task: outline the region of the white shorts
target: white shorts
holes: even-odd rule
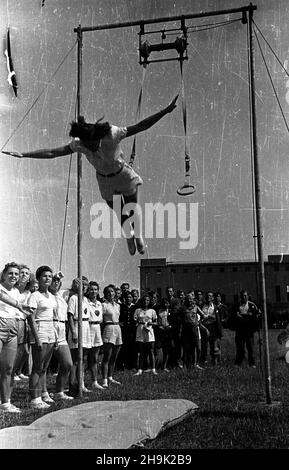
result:
[[[67,344],[66,335],[66,331],[65,322],[55,321],[54,322],[54,327],[56,334],[57,341],[58,345],[62,345]]]
[[[121,329],[119,325],[106,325],[104,328],[102,337],[103,343],[111,343],[115,345],[121,345],[122,343],[122,338]]]
[[[126,196],[130,196],[136,192],[137,186],[143,184],[143,180],[126,162],[121,172],[115,176],[109,177],[102,176],[96,173],[97,180],[99,185],[100,193],[104,200],[109,201],[113,201],[113,195],[122,194]]]
[[[90,327],[91,343],[91,347],[98,347],[102,345],[103,343],[101,333],[100,325],[99,323],[97,324],[91,322],[89,323]]]
[[[53,323],[53,321],[35,321],[36,331],[40,342],[49,344],[57,342],[56,341],[56,335]],[[32,345],[36,342],[31,332],[31,334],[29,341]]]
[[[83,321],[82,324],[82,347],[85,348],[91,348],[91,340],[89,322],[87,321]],[[70,329],[69,328],[68,337],[68,344],[70,349],[77,349],[78,347],[78,342],[75,343],[72,339],[72,334]],[[76,333],[78,336],[78,325],[76,320],[75,322],[75,327]]]

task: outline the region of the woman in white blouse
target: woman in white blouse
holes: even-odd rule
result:
[[[154,309],[150,308],[151,297],[148,294],[143,296],[140,303],[141,307],[137,309],[134,314],[134,320],[137,322],[136,339],[140,355],[139,362],[139,368],[135,375],[137,376],[142,374],[144,362],[146,357],[148,356],[151,370],[154,375],[158,375],[155,368],[155,357],[154,353],[155,337],[153,327],[153,325],[157,325],[157,315]]]
[[[69,388],[70,395],[78,395],[78,385],[77,381],[78,375],[78,294],[73,294],[68,301],[68,344],[70,348],[73,365],[70,375]],[[82,298],[82,337],[83,359],[83,370],[84,372],[84,365],[86,362],[89,349],[91,349],[91,339],[89,323],[90,313],[88,300],[84,295]],[[86,387],[84,383],[84,374],[83,372],[82,385],[83,392],[91,392]],[[72,281],[75,287],[80,285],[81,280],[77,278]]]
[[[108,285],[103,289],[104,299],[102,306],[103,308],[103,332],[102,336],[103,344],[103,353],[102,368],[103,382],[102,386],[107,389],[108,385],[108,381],[115,384],[120,384],[120,382],[114,379],[113,375],[117,358],[122,344],[122,338],[121,329],[119,323],[120,309],[120,305],[116,302],[115,287],[114,285]]]
[[[2,412],[19,413],[20,409],[10,403],[10,398],[12,389],[11,384],[12,384],[11,377],[17,351],[18,333],[18,326],[19,310],[25,314],[25,310],[19,300],[20,296],[20,292],[15,286],[19,279],[19,264],[12,262],[6,264],[1,275],[0,288],[0,386],[1,400],[0,409]]]
[[[31,334],[30,343],[32,346],[32,357],[33,363],[29,383],[30,399],[30,407],[36,409],[44,409],[49,408],[49,404],[42,400],[42,391],[43,377],[47,369],[52,356],[54,346],[56,342],[56,336],[54,328],[53,319],[54,311],[57,307],[55,296],[49,292],[49,288],[52,282],[52,269],[48,266],[43,265],[36,270],[36,278],[39,283],[39,290],[32,293],[28,300],[28,305],[33,309],[31,327]]]
[[[104,389],[98,382],[98,369],[99,355],[100,349],[103,344],[101,332],[101,326],[103,319],[103,311],[101,302],[99,300],[99,284],[95,281],[90,281],[87,294],[88,298],[90,317],[89,322],[91,338],[91,348],[88,354],[88,362],[89,368],[91,372],[93,381],[92,386],[93,389]]]
[[[72,396],[67,395],[64,391],[67,381],[73,365],[70,350],[66,338],[66,332],[67,312],[68,306],[65,300],[58,292],[61,286],[61,279],[58,274],[54,274],[52,280],[51,287],[50,285],[49,290],[55,297],[57,306],[53,313],[53,322],[55,331],[56,341],[54,348],[54,354],[59,364],[59,370],[56,379],[56,389],[53,400],[47,390],[46,376],[47,370],[43,376],[42,391],[42,400],[48,403],[54,403],[54,400],[74,400]]]

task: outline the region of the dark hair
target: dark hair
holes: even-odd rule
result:
[[[125,286],[128,286],[128,290],[130,288],[130,284],[127,282],[123,282],[125,283],[122,283],[120,287],[121,289]]]
[[[89,287],[92,286],[96,286],[99,290],[100,287],[98,283],[99,282],[94,281],[90,281],[89,283]]]
[[[17,268],[20,272],[20,268],[18,264],[19,263],[14,262],[10,262],[5,265],[3,270],[1,274],[1,281],[5,280],[4,279],[4,276],[10,267],[11,268]]]
[[[142,297],[140,301],[140,306],[143,307],[144,307],[144,300],[145,298],[149,298],[151,301],[151,297],[149,293],[145,293]]]
[[[81,140],[85,140],[92,141],[102,139],[109,132],[111,127],[108,121],[102,123],[98,122],[104,118],[99,119],[96,123],[92,124],[93,123],[86,123],[83,116],[79,116],[78,122],[73,121],[71,124],[71,128],[69,134],[71,136],[80,138]]]
[[[110,285],[105,286],[103,290],[103,294],[105,299],[107,299],[107,297],[108,289],[112,288],[114,291],[115,293],[116,287],[112,284],[108,284]]]
[[[188,300],[190,295],[191,295],[193,296],[193,300],[195,300],[195,297],[194,297],[192,293],[187,293],[189,294],[186,294],[184,301],[184,305],[187,307],[189,304],[189,300]]]
[[[167,307],[171,304],[170,303],[168,299],[164,297],[164,298],[161,299],[160,306],[163,309],[169,308]]]
[[[123,299],[127,299],[128,296],[131,296],[132,298],[132,294],[131,291],[127,291],[123,294],[122,298],[123,296]]]
[[[248,296],[248,291],[245,289],[244,289],[240,291],[240,295],[244,295],[246,293]]]
[[[35,274],[36,279],[39,281],[40,278],[42,273],[45,272],[51,272],[52,275],[53,273],[52,269],[49,266],[43,265],[39,267],[38,267]]]

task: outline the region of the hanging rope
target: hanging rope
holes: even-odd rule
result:
[[[272,78],[263,52],[257,35],[254,29],[254,32],[259,48],[264,64],[270,80],[273,90],[275,96],[281,113],[287,130],[289,134],[289,127],[284,113],[282,108],[280,100],[279,100],[277,92]],[[287,76],[288,74],[286,70]]]
[[[65,207],[64,218],[62,236],[61,247],[60,252],[59,271],[61,271],[62,267],[62,259],[63,253],[64,243],[66,228],[66,224],[68,207],[69,199],[70,179],[71,175],[72,159],[72,153],[70,156],[69,167],[67,185],[66,196],[65,203]]]
[[[73,153],[71,153],[70,156],[69,167],[67,183],[66,195],[65,204],[64,219],[63,224],[62,237],[60,253],[59,270],[60,271],[61,271],[62,265],[62,261],[64,244],[66,229],[67,212],[68,212],[69,197],[70,181],[71,175],[72,159]],[[77,100],[76,98],[74,113],[74,118],[76,122],[77,116]]]
[[[56,74],[68,57],[76,45],[77,44],[77,40],[76,40],[72,47],[65,56],[58,66],[55,71],[46,85],[39,94],[18,124],[5,142],[1,149],[1,151],[5,148],[7,144],[15,134],[16,132],[24,121],[33,108],[40,98],[45,91],[48,86],[49,85]]]
[[[187,138],[187,112],[186,107],[185,92],[183,74],[183,62],[184,61],[180,60],[181,87],[182,112],[184,132],[185,142],[185,180],[183,185],[177,190],[177,194],[184,196],[190,195],[194,193],[196,189],[195,186],[190,183],[190,159]]]
[[[257,25],[254,20],[252,20],[254,25],[262,37],[263,39],[266,43],[271,51],[282,68],[288,77],[289,77],[289,73],[288,72],[275,52],[271,46],[262,33],[260,29]],[[256,34],[254,30],[255,36]]]
[[[142,104],[143,88],[146,74],[146,70],[147,64],[144,64],[143,67],[143,72],[141,86],[139,94],[138,99],[136,114],[136,121],[138,122],[140,118],[141,104]],[[136,134],[135,134],[132,147],[129,163],[129,164],[131,167],[133,166],[136,155]]]

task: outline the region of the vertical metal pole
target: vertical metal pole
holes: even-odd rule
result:
[[[270,366],[269,345],[268,332],[267,313],[266,298],[265,277],[263,253],[263,233],[261,207],[260,178],[259,174],[258,151],[257,141],[256,122],[255,92],[254,71],[254,56],[252,34],[253,4],[249,11],[249,21],[248,25],[249,29],[249,41],[250,83],[251,104],[252,124],[253,153],[254,169],[255,206],[256,214],[257,243],[258,255],[259,277],[259,282],[260,286],[259,290],[262,313],[262,321],[264,345],[264,364],[265,378],[266,400],[267,404],[272,404],[271,379]]]
[[[82,193],[81,189],[82,179],[82,156],[78,151],[77,156],[77,274],[80,281],[78,295],[78,369],[77,373],[78,383],[78,394],[81,398],[83,393],[82,387],[83,377],[83,359],[82,336],[82,297],[83,293],[82,278]],[[77,109],[78,121],[81,114],[81,97],[82,75],[82,45],[83,36],[80,24],[77,31],[78,50],[77,59]]]

